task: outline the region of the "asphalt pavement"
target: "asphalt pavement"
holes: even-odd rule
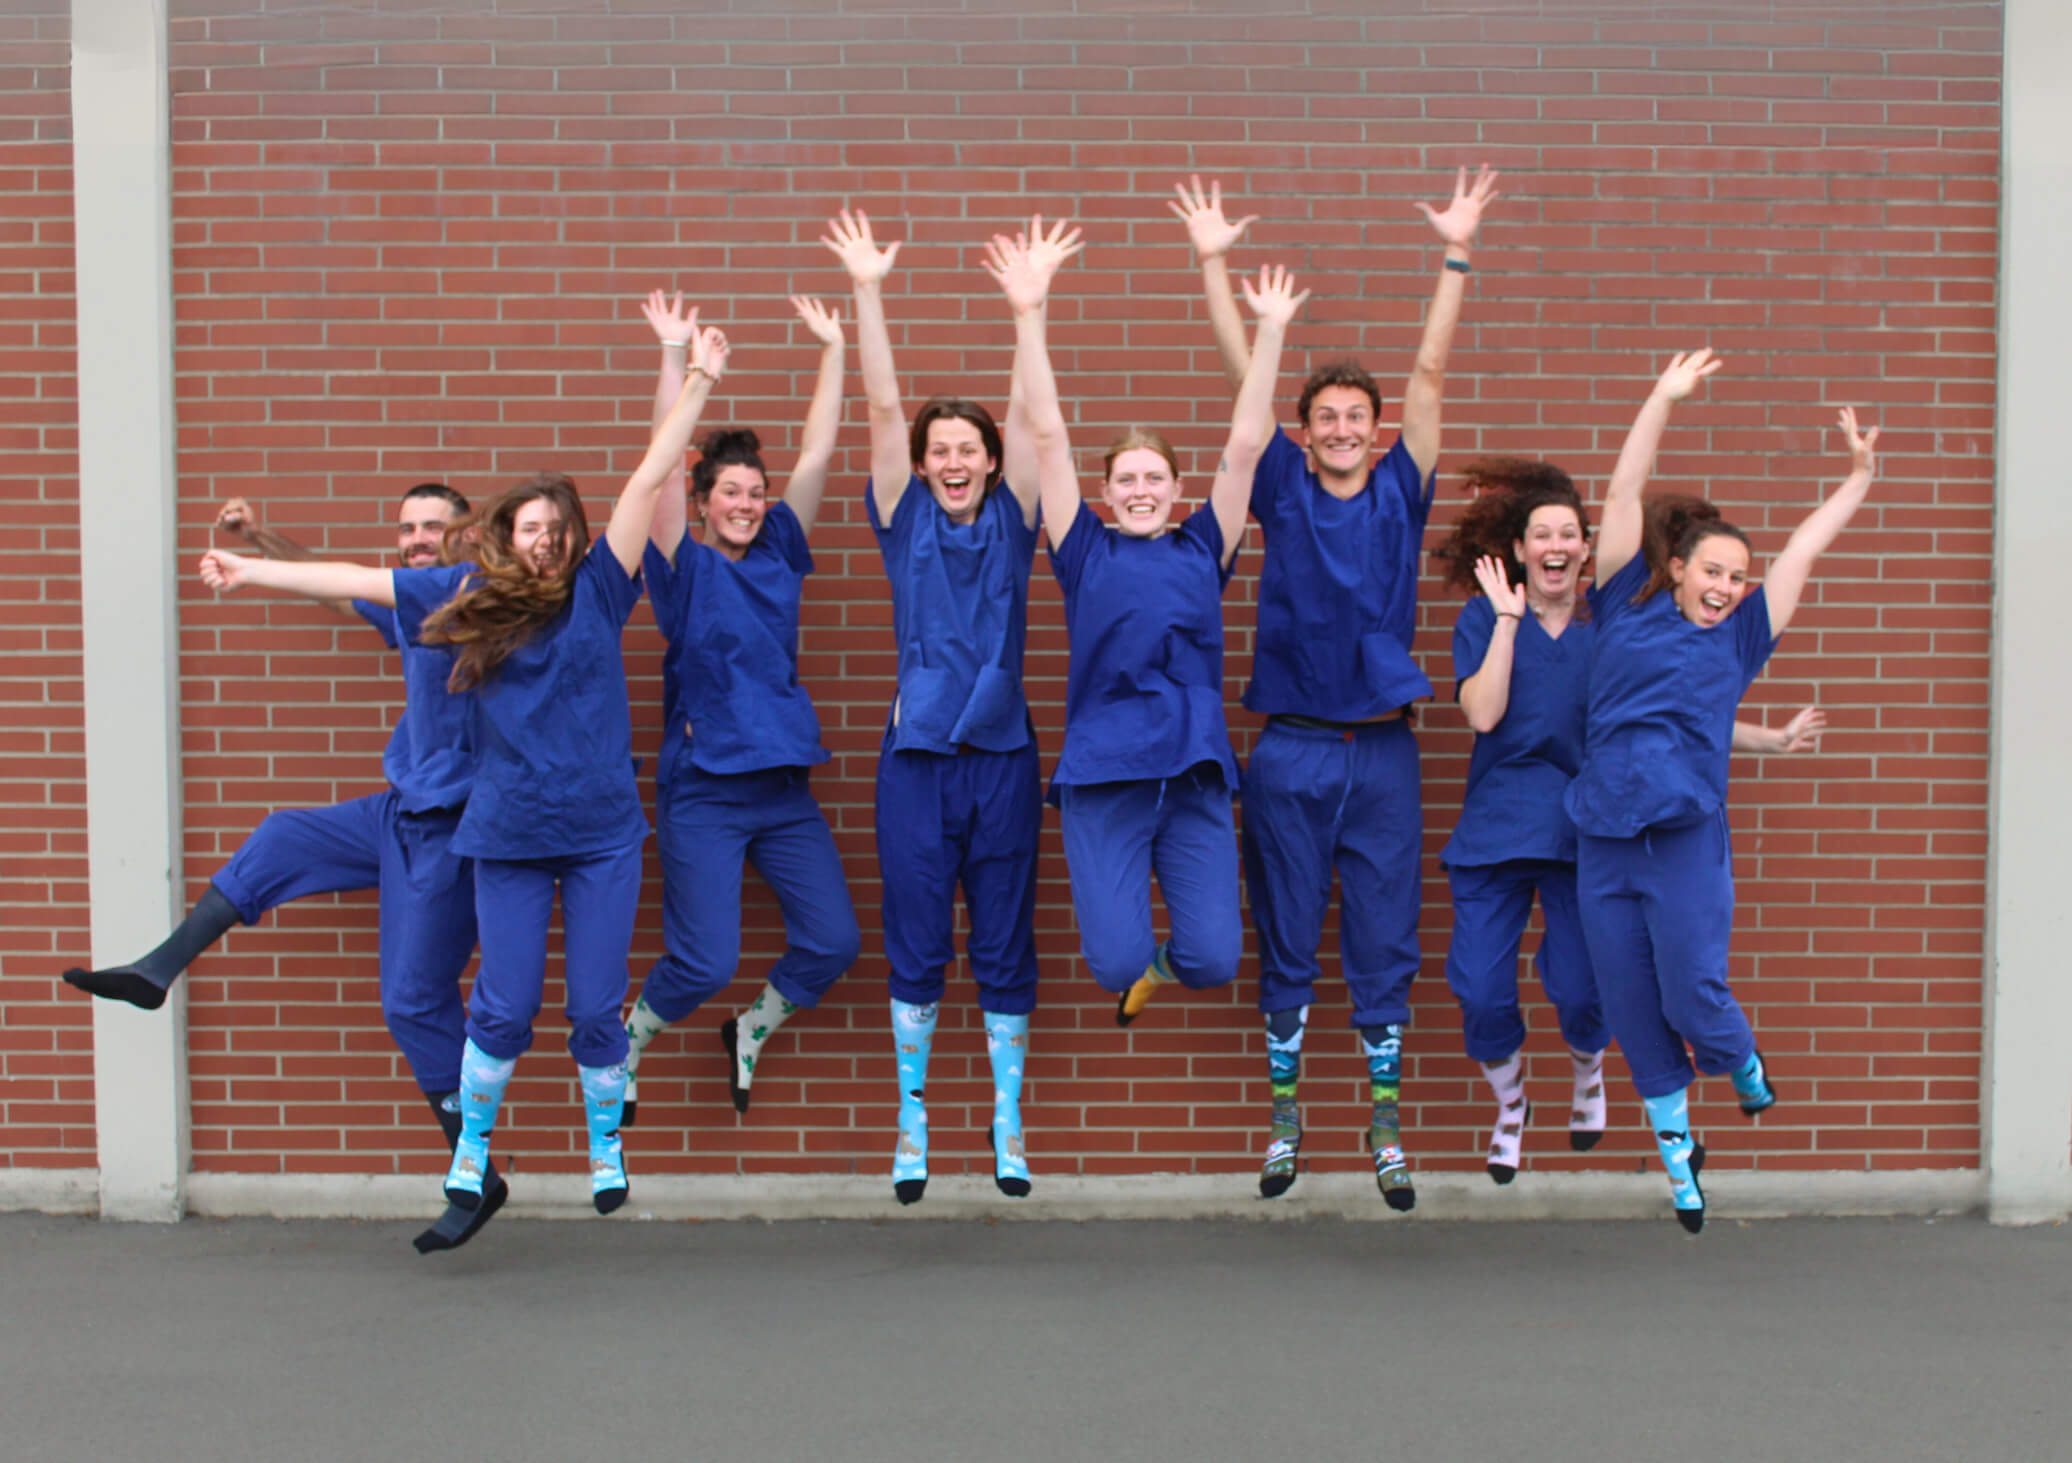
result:
[[[981,1460],[1457,1459],[1608,1463],[1629,1459],[2048,1460],[2072,1456],[2072,1228],[1995,1229],[1978,1220],[1718,1221],[1693,1240],[1666,1218],[1644,1223],[739,1223],[498,1221],[462,1252],[418,1257],[406,1223],[189,1220],[173,1227],[0,1215],[0,1456],[14,1463],[48,1460],[723,1459],[977,1463]]]

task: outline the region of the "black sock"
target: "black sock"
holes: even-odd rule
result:
[[[190,913],[162,944],[135,962],[102,970],[68,969],[63,977],[69,984],[100,997],[123,1000],[144,1009],[157,1009],[164,1004],[168,988],[192,961],[242,919],[237,910],[212,883]]]
[[[437,1222],[414,1238],[413,1244],[420,1254],[459,1248],[474,1236],[501,1207],[508,1195],[508,1185],[496,1171],[492,1159],[486,1168],[481,1202],[476,1208],[466,1209],[450,1203]],[[427,1094],[427,1099],[451,1149],[461,1134],[461,1122],[456,1093]]]

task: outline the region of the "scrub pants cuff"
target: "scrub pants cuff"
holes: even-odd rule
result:
[[[1262,1015],[1270,1016],[1280,1011],[1301,1009],[1312,1005],[1316,999],[1313,984],[1299,987],[1289,986],[1269,995],[1263,992],[1258,1001],[1258,1009]]]
[[[523,1036],[513,1040],[508,1040],[488,1034],[471,1020],[466,1027],[466,1038],[487,1056],[499,1061],[514,1061],[528,1050],[532,1042],[532,1033],[529,1029]]]
[[[924,1006],[939,1004],[946,996],[946,980],[940,977],[930,982],[907,979],[894,973],[888,977],[888,991],[890,998],[906,1005]]]
[[[1411,1019],[1409,1006],[1406,1002],[1371,1008],[1356,1008],[1352,1013],[1350,1025],[1355,1028],[1361,1028],[1394,1024],[1409,1026]]]
[[[444,1072],[428,1077],[422,1074],[413,1074],[422,1092],[428,1096],[438,1096],[458,1091],[461,1085],[460,1073],[456,1067],[450,1074]]]
[[[654,982],[651,976],[638,992],[637,999],[645,1001],[654,1015],[666,1024],[672,1025],[682,1020],[703,1005],[717,991],[701,996],[697,994],[661,996],[653,991]]]
[[[1745,1067],[1753,1056],[1755,1051],[1755,1044],[1752,1039],[1749,1047],[1736,1058],[1730,1059],[1724,1063],[1713,1063],[1700,1056],[1693,1061],[1697,1071],[1709,1076],[1728,1076]]]
[[[217,892],[237,910],[242,924],[248,926],[253,924],[263,912],[251,895],[224,870],[219,872],[211,878],[210,882]]]
[[[769,977],[769,983],[782,998],[801,1009],[812,1009],[817,1006],[823,993],[815,993],[786,974],[773,971]]]
[[[1036,997],[1033,992],[994,994],[981,990],[978,995],[978,1008],[985,1014],[1004,1016],[1026,1016],[1032,1014],[1036,1007]]]
[[[631,1048],[623,1026],[616,1020],[606,1024],[605,1029],[591,1032],[572,1032],[568,1044],[570,1053],[580,1067],[610,1067],[626,1062]]]
[[[1671,1096],[1690,1087],[1696,1079],[1692,1070],[1687,1064],[1682,1070],[1644,1078],[1638,1074],[1633,1076],[1634,1087],[1642,1098],[1658,1098]]]
[[[1464,1041],[1465,1054],[1471,1059],[1482,1064],[1499,1065],[1508,1061],[1522,1049],[1524,1041],[1522,1033],[1518,1040],[1510,1044]],[[1386,1021],[1366,1024],[1388,1024]]]

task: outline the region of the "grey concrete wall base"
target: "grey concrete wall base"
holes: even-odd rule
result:
[[[97,1169],[73,1169],[0,1168],[0,1212],[39,1212],[51,1214],[93,1214],[100,1208],[100,1177]]]
[[[1371,1178],[1358,1172],[1306,1176],[1281,1200],[1261,1201],[1250,1176],[1039,1177],[1029,1200],[1007,1200],[983,1174],[935,1178],[921,1203],[902,1208],[884,1176],[644,1176],[634,1173],[632,1199],[620,1215],[650,1220],[987,1220],[1236,1219],[1271,1221],[1325,1218],[1356,1220],[1611,1220],[1667,1217],[1667,1188],[1659,1175],[1525,1174],[1501,1190],[1479,1174],[1420,1175],[1418,1209],[1399,1217],[1382,1203]],[[1984,1178],[1978,1169],[1860,1173],[1725,1172],[1707,1176],[1710,1215],[1725,1220],[1809,1216],[1943,1216],[1977,1212],[1985,1200]],[[406,1219],[435,1216],[441,1204],[436,1176],[292,1176],[194,1173],[186,1185],[190,1213],[210,1217]],[[594,1218],[584,1175],[516,1175],[505,1215],[532,1218]]]

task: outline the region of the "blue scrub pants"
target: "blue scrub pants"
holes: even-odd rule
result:
[[[680,1020],[730,983],[740,964],[743,861],[754,867],[778,898],[786,933],[786,948],[767,979],[785,1000],[811,1009],[860,954],[860,935],[844,872],[828,823],[811,793],[808,770],[794,766],[723,776],[685,766],[658,790],[657,827],[663,870],[665,956],[648,972],[641,995],[655,1015],[668,1023]]]
[[[465,1020],[459,984],[477,943],[473,863],[450,849],[460,809],[404,813],[393,790],[329,807],[280,811],[266,817],[210,882],[249,925],[276,906],[314,894],[369,889],[379,890],[380,993],[384,1020],[423,1091],[435,1094],[457,1091]]]
[[[476,906],[481,934],[481,962],[468,1006],[467,1037],[492,1059],[513,1060],[529,1048],[543,998],[548,930],[557,886],[561,897],[565,961],[566,1013],[572,1025],[568,1046],[579,1066],[602,1067],[622,1063],[629,1049],[621,1014],[630,982],[629,955],[640,891],[643,839],[600,853],[520,861],[475,859]]]
[[[1417,743],[1406,718],[1349,731],[1309,728],[1270,718],[1249,760],[1242,783],[1244,867],[1253,920],[1258,932],[1262,967],[1259,1007],[1264,1014],[1311,1005],[1334,868],[1340,881],[1340,944],[1342,969],[1353,1001],[1351,1025],[1362,1028],[1409,1021],[1408,992],[1419,966],[1418,917],[1421,900],[1422,820]]]
[[[1238,870],[1234,855],[1235,831],[1230,792],[1220,772],[1209,764],[1172,778],[1059,787],[1065,850],[1083,958],[1095,980],[1110,993],[1126,992],[1150,965],[1156,946],[1149,889],[1154,873],[1166,903],[1171,934],[1166,956],[1173,975],[1188,989],[1210,989],[1235,979],[1242,949]]]
[[[1036,746],[1032,743],[1013,751],[951,754],[885,749],[876,776],[876,840],[882,880],[884,928],[892,999],[911,1005],[933,1005],[944,997],[946,968],[955,957],[953,938],[956,893],[961,883],[968,920],[967,955],[983,1012],[1024,1016],[1035,1008],[1038,972],[1034,931],[1038,850],[1043,804]]]
[[[1728,1074],[1744,1065],[1755,1049],[1751,1027],[1728,987],[1727,962],[1734,898],[1728,831],[1723,810],[1692,824],[1648,830],[1632,838],[1579,837],[1578,892],[1583,924],[1606,1015],[1642,1097],[1663,1097],[1684,1090],[1694,1079],[1690,1047],[1698,1072]]]
[[[1581,922],[1573,863],[1522,859],[1484,866],[1448,867],[1455,922],[1447,959],[1447,980],[1461,1007],[1466,1055],[1481,1063],[1504,1063],[1522,1047],[1527,1030],[1519,1007],[1518,960],[1535,890],[1539,893],[1545,929],[1533,962],[1568,1046],[1580,1051],[1601,1052],[1609,1041]]]

